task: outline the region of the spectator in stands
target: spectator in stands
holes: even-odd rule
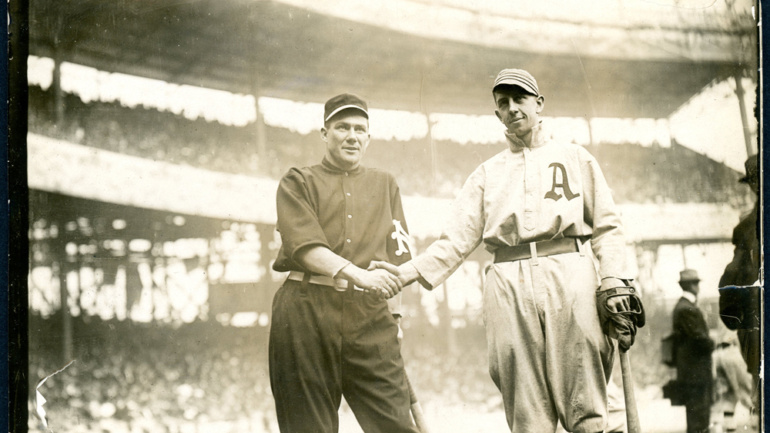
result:
[[[673,310],[674,357],[677,371],[677,381],[682,394],[686,409],[687,433],[703,433],[708,432],[710,417],[710,409],[712,397],[712,360],[711,355],[714,348],[714,344],[709,335],[709,331],[703,314],[696,304],[700,280],[696,271],[691,269],[681,270],[679,283],[683,291],[682,296]]]

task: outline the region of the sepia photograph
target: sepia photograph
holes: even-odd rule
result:
[[[11,265],[24,281],[10,290],[22,307],[25,341],[16,345],[26,401],[14,401],[27,431],[37,433],[378,433],[497,432],[758,433],[763,431],[762,366],[763,250],[759,0],[515,0],[30,0],[10,11],[12,30],[26,26],[11,47],[11,129],[26,175],[25,206]]]

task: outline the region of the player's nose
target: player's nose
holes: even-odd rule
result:
[[[510,97],[508,101],[508,111],[511,113],[518,113],[519,111],[519,107],[513,97]]]

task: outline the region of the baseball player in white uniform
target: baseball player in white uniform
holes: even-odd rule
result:
[[[441,236],[422,254],[397,268],[385,265],[405,283],[417,280],[428,289],[434,288],[451,275],[482,241],[495,258],[486,275],[484,291],[484,318],[487,336],[490,375],[502,394],[508,425],[513,432],[554,432],[558,421],[570,432],[598,432],[604,430],[607,422],[607,382],[613,365],[614,347],[597,313],[596,290],[628,286],[625,264],[625,242],[618,213],[598,163],[582,146],[553,141],[539,117],[545,102],[532,75],[521,69],[505,69],[496,76],[493,88],[497,116],[507,129],[505,134],[508,148],[480,165],[467,179],[453,206],[453,212]],[[630,297],[621,294],[605,302],[612,311],[629,311]],[[633,342],[635,328],[618,338],[626,350]],[[599,264],[598,269],[588,249],[592,248]]]

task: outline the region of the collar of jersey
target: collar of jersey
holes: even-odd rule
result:
[[[529,148],[531,149],[540,147],[546,144],[550,138],[550,136],[543,127],[542,121],[532,128],[532,137],[531,144],[527,145],[514,134],[508,133],[506,130],[505,135],[508,141],[510,150],[513,152],[519,152],[525,148]]]
[[[349,170],[342,170],[334,165],[324,156],[323,161],[322,159],[321,166],[327,171],[336,174],[342,174],[346,173],[351,174],[357,174],[362,173],[364,169],[360,163],[355,169]]]

